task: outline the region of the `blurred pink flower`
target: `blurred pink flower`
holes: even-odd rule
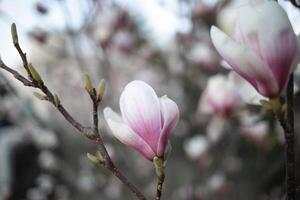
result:
[[[194,64],[198,66],[202,66],[208,70],[212,71],[216,71],[217,66],[218,66],[220,61],[220,57],[215,50],[211,44],[208,44],[204,42],[200,42],[194,46],[189,54],[189,58]]]
[[[122,117],[121,117],[110,108],[104,108],[104,116],[114,136],[123,143],[137,150],[145,157],[151,161],[154,157],[154,156],[163,157],[168,143],[168,137],[175,127],[179,119],[179,111],[176,103],[166,96],[158,98],[152,87],[142,81],[131,81],[125,88],[120,97],[120,106]]]
[[[190,138],[184,142],[184,149],[188,157],[194,160],[196,160],[200,158],[201,156],[205,156],[205,155],[209,149],[210,146],[209,141],[206,136],[201,135],[197,135],[191,138]]]
[[[238,92],[233,83],[228,77],[221,75],[215,75],[208,80],[208,84],[201,97],[199,104],[199,112],[209,114],[214,114],[223,117],[225,117],[231,114],[234,109],[242,104],[241,100],[239,96]]]
[[[245,79],[263,96],[271,98],[279,95],[284,89],[289,76],[296,64],[297,39],[286,13],[276,2],[270,1],[258,1],[254,2],[250,1],[249,3],[240,7],[238,15],[236,19],[236,40],[232,39],[219,29],[213,26],[211,29],[211,37],[214,45],[219,53],[235,72]]]
[[[242,134],[251,141],[252,141],[259,146],[264,147],[267,145],[268,139],[269,127],[267,123],[265,122],[258,122],[256,123],[245,125],[242,126]]]
[[[112,40],[112,44],[111,44],[113,48],[121,52],[125,53],[129,53],[132,49],[134,46],[134,39],[131,34],[125,31],[119,31],[119,32],[115,34],[114,38]]]

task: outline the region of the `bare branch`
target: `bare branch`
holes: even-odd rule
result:
[[[104,164],[103,162],[104,167],[108,169],[110,171],[133,193],[134,193],[137,198],[141,200],[146,200],[145,196],[137,189],[137,187],[132,184],[120,171],[115,165],[112,161],[109,155],[99,131],[98,124],[98,107],[101,100],[98,96],[95,87],[91,92],[89,92],[91,100],[92,100],[93,104],[93,130],[96,135],[96,137],[95,141],[98,147],[98,149],[102,157]]]
[[[103,95],[105,87],[103,83],[99,90],[99,95],[97,95],[96,89],[91,84],[90,80],[88,80],[88,84],[87,90],[92,100],[93,104],[93,123],[92,127],[86,127],[74,119],[64,107],[61,103],[58,96],[50,91],[34,67],[30,64],[28,62],[26,55],[21,48],[19,44],[18,39],[17,32],[15,24],[12,24],[12,36],[14,45],[18,52],[22,60],[23,66],[27,72],[30,80],[29,80],[20,74],[16,71],[4,64],[0,57],[0,68],[1,68],[10,73],[18,80],[26,86],[37,88],[42,91],[45,96],[44,100],[51,102],[56,108],[70,124],[74,127],[82,134],[86,137],[94,141],[97,145],[99,151],[104,160],[103,166],[110,171],[140,200],[146,200],[145,196],[124,176],[114,164],[111,159],[105,146],[99,131],[98,122],[98,107]]]
[[[10,73],[18,80],[21,82],[26,86],[32,87],[36,87],[33,83],[20,74],[16,71],[4,64],[2,60],[1,60],[0,64],[0,68],[1,68]]]

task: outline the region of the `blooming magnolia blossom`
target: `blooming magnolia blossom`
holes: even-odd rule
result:
[[[219,29],[213,26],[211,29],[211,35],[212,41],[218,52],[231,67],[233,70],[246,80],[262,95],[269,98],[275,97],[281,94],[284,89],[288,79],[289,75],[293,70],[297,63],[296,53],[298,48],[297,39],[286,13],[276,2],[270,1],[258,1],[254,2],[250,1],[239,8],[238,16],[236,19],[236,35],[235,40],[231,38]]]
[[[231,80],[227,77],[222,75],[215,75],[208,80],[208,84],[201,97],[199,104],[199,111],[203,113],[212,114],[218,115],[223,117],[228,115],[232,112],[234,108],[241,105],[241,100],[235,86]]]
[[[104,109],[104,116],[114,136],[123,143],[135,149],[148,159],[151,160],[156,156],[163,157],[168,143],[169,136],[175,127],[179,119],[179,111],[176,103],[166,96],[158,98],[152,87],[142,81],[131,81],[125,88],[120,97],[120,106],[122,117],[115,113],[112,109],[108,107]]]

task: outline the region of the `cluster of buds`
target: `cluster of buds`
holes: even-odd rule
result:
[[[89,95],[93,97],[93,99],[99,103],[102,99],[104,95],[105,91],[106,83],[104,79],[100,80],[100,82],[98,84],[97,91],[94,87],[90,77],[88,74],[85,74],[84,77],[85,85],[85,89],[89,94]]]

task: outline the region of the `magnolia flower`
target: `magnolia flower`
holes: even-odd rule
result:
[[[275,97],[281,94],[284,89],[288,79],[289,75],[293,70],[296,63],[297,39],[286,13],[276,2],[270,1],[261,1],[251,2],[240,7],[236,21],[236,35],[235,40],[228,36],[216,27],[211,27],[211,37],[214,45],[219,53],[235,72],[245,79],[262,95],[269,98]]]
[[[179,111],[176,103],[166,96],[158,98],[152,87],[142,81],[131,81],[125,88],[120,97],[120,109],[122,114],[122,118],[110,108],[104,108],[104,116],[114,136],[123,143],[137,150],[145,157],[151,161],[155,156],[159,157],[163,157],[168,143],[169,136],[177,124],[179,117]]]
[[[235,86],[231,80],[227,77],[222,75],[215,75],[208,80],[208,84],[201,97],[199,104],[199,111],[202,113],[210,114],[214,114],[222,117],[227,116],[232,113],[232,112],[236,107],[241,105],[241,101],[238,92],[235,87]]]

